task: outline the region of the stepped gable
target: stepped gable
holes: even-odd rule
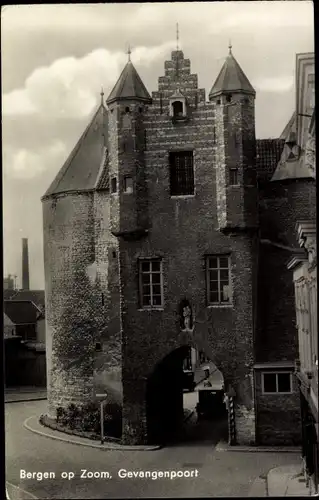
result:
[[[107,146],[107,111],[103,104],[100,104],[89,123],[89,124],[56,177],[45,194],[42,199],[62,193],[77,191],[89,191],[94,189],[97,181],[101,166],[104,151]]]

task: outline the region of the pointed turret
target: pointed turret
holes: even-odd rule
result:
[[[118,80],[110,94],[106,102],[109,104],[115,101],[128,100],[137,99],[146,102],[151,102],[151,98],[145,86],[130,59],[129,59],[120,76]]]
[[[239,92],[247,94],[251,94],[255,96],[255,91],[245,74],[236,60],[232,54],[231,45],[229,47],[229,53],[223,66],[209,94],[210,99],[219,95],[223,93],[232,93]]]
[[[218,220],[220,230],[254,229],[258,228],[258,216],[256,172],[255,118],[254,111],[255,91],[232,54],[230,45],[229,53],[218,77],[209,94],[209,100],[214,104],[215,114],[216,140],[216,176]]]

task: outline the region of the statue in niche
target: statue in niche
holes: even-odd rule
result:
[[[185,299],[181,302],[180,307],[180,326],[182,331],[189,332],[193,332],[194,328],[193,315],[191,306],[188,300]]]

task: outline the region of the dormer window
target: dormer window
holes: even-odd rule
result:
[[[183,117],[184,113],[183,107],[183,103],[180,101],[176,101],[172,103],[173,111],[173,117],[176,118]]]
[[[186,105],[186,99],[183,95],[178,89],[170,98],[169,101],[169,114],[172,119],[177,121],[180,120],[184,120],[187,118]]]

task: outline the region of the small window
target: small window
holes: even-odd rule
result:
[[[116,255],[116,251],[113,250],[112,253],[112,257],[115,258],[116,258],[117,254]]]
[[[219,99],[217,99],[216,104],[219,105],[221,104],[221,100]]]
[[[226,97],[226,102],[230,103],[232,100],[232,95],[231,94],[227,94]]]
[[[238,169],[236,168],[234,168],[229,170],[229,185],[238,185]]]
[[[95,351],[99,352],[102,351],[102,346],[100,342],[96,342],[95,347]]]
[[[111,191],[112,193],[116,193],[117,191],[117,181],[116,177],[113,177],[111,180]]]
[[[230,274],[230,256],[208,256],[206,260],[206,269],[207,291],[207,303],[210,305],[216,305],[231,304]]]
[[[128,107],[125,108],[125,113],[130,113],[130,108]]]
[[[139,261],[139,276],[140,298],[140,305],[142,308],[163,307],[163,288],[162,267],[162,263],[160,259],[147,259]]]
[[[214,126],[213,129],[213,143],[216,144],[216,126]]]
[[[139,107],[139,113],[142,113],[143,111],[142,107]]]
[[[169,156],[170,170],[170,192],[171,196],[177,196],[194,195],[194,178],[193,157],[193,153],[191,150],[186,152],[171,152]]]
[[[287,394],[292,392],[291,372],[280,372],[278,373],[262,373],[262,392],[265,393],[272,394],[276,393]]]
[[[131,177],[127,176],[124,179],[124,192],[128,194],[134,193],[133,192],[133,179]]]
[[[184,113],[183,112],[183,103],[180,101],[176,101],[172,103],[173,113],[174,118],[183,117]]]

